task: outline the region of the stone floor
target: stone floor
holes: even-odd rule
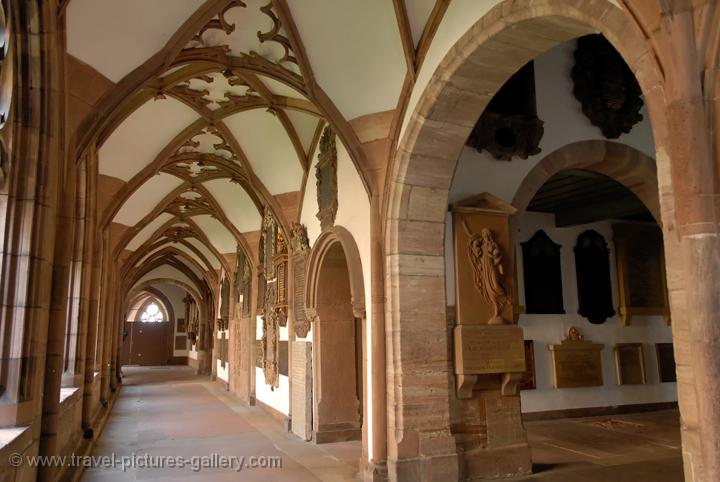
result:
[[[257,407],[246,407],[224,391],[222,385],[194,375],[188,367],[125,367],[123,388],[95,449],[93,456],[116,456],[115,468],[95,468],[86,470],[83,480],[87,482],[145,480],[219,481],[232,480],[273,482],[278,481],[355,481],[360,451],[359,442],[318,445],[305,442],[283,430],[279,422]],[[640,414],[582,419],[534,422],[526,424],[532,447],[535,474],[511,481],[564,482],[634,482],[638,481],[671,482],[683,481],[678,414],[675,410]],[[242,456],[243,465],[281,460],[282,468],[243,468],[240,472],[217,466],[223,462],[237,464]],[[169,468],[170,460],[162,458],[167,467],[138,467],[143,464],[157,465],[162,459],[143,459],[143,454],[161,457],[183,457],[184,468]],[[135,466],[123,469],[118,459],[130,464],[135,453]],[[202,462],[209,462],[216,466],[193,470]],[[219,456],[239,458],[221,460]]]
[[[635,482],[642,481],[665,482],[679,482],[683,480],[679,417],[677,410],[671,410],[605,417],[600,417],[531,422],[525,424],[532,449],[534,475],[512,479],[512,481],[563,482]]]
[[[280,423],[261,409],[242,405],[224,390],[222,385],[194,375],[189,367],[123,367],[125,383],[92,456],[116,456],[115,468],[100,467],[86,470],[82,480],[86,482],[146,480],[172,480],[212,482],[230,480],[274,482],[279,481],[339,481],[354,481],[360,455],[360,442],[353,442],[319,445],[305,442],[283,430]],[[270,457],[280,457],[282,468],[243,468],[239,474],[235,469],[216,467],[223,462],[219,457],[245,457],[246,463],[264,464],[273,463]],[[165,468],[139,467],[147,462],[157,466],[161,459],[143,459],[145,453],[154,456],[184,458],[185,468],[167,468],[172,462],[164,458]],[[202,462],[203,455],[206,461],[217,466],[195,470]],[[122,468],[122,456],[127,466],[132,463],[132,453],[136,454],[135,467]]]

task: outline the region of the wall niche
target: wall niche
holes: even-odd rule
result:
[[[574,249],[579,307],[578,313],[594,324],[601,324],[616,314],[612,304],[609,255],[607,244],[603,236],[594,230],[587,230],[579,235],[576,245]]]
[[[468,139],[467,145],[481,152],[486,149],[495,159],[509,161],[515,156],[525,159],[541,152],[539,145],[544,132],[543,123],[537,116],[535,89],[534,63],[531,61],[518,70],[501,88],[492,99],[483,112]]]
[[[551,238],[542,230],[538,230],[528,241],[521,243],[523,258],[523,265],[525,296],[525,312],[529,314],[565,314],[563,299],[560,253],[561,246],[553,242]]]

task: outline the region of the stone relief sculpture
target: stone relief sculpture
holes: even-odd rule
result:
[[[508,305],[510,301],[502,281],[504,273],[502,262],[503,257],[499,246],[493,238],[491,230],[484,227],[479,234],[471,232],[469,226],[465,222],[465,228],[470,238],[468,246],[468,253],[473,271],[474,284],[484,300],[492,306],[493,316],[488,320],[488,324],[504,324],[505,322],[500,313],[504,307]]]
[[[272,304],[274,297],[274,284],[269,284],[266,292],[265,309],[265,313],[263,317],[261,346],[262,348],[262,366],[265,379],[265,383],[273,389],[279,386],[279,371],[278,367],[279,351],[279,335],[278,320],[276,315],[272,308]]]
[[[316,177],[318,212],[316,216],[320,222],[321,228],[323,232],[333,226],[338,208],[337,164],[336,134],[328,125],[324,130],[319,143],[319,151],[318,160],[316,168]]]
[[[302,223],[292,222],[290,248],[292,254],[302,254],[304,255],[308,253],[310,249],[309,245],[309,241],[307,233],[307,229]]]

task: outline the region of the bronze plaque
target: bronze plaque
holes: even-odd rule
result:
[[[186,350],[187,348],[187,336],[183,334],[184,335],[176,335],[175,338],[175,344],[174,349],[179,350]]]
[[[457,325],[454,332],[455,348],[455,374],[479,374],[525,372],[525,353],[522,327],[515,325]]]
[[[548,346],[552,354],[553,368],[553,384],[555,388],[566,388],[603,386],[601,350],[605,346],[584,340],[565,340],[560,344]]]
[[[289,365],[288,361],[289,349],[287,340],[280,340],[278,348],[279,357],[278,364],[278,371],[280,375],[288,376],[288,371]]]
[[[535,361],[534,356],[534,340],[524,340],[525,356],[525,363],[526,369],[522,376],[518,386],[520,390],[527,390],[536,389]]]
[[[676,365],[674,357],[673,343],[656,343],[656,350],[658,365],[660,383],[677,382]]]

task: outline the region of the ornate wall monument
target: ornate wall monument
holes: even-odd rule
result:
[[[493,477],[503,473],[529,473],[531,468],[529,448],[521,419],[518,385],[526,368],[523,329],[516,324],[518,315],[514,249],[508,219],[516,211],[514,207],[487,192],[452,204],[455,262],[457,324],[454,328],[454,368],[457,399],[451,403],[453,432],[461,450],[467,478]]]
[[[553,377],[553,387],[558,388],[571,388],[599,386],[603,385],[601,350],[605,348],[603,344],[597,344],[585,339],[576,327],[571,327],[567,335],[560,344],[549,345],[548,348],[552,355]]]

